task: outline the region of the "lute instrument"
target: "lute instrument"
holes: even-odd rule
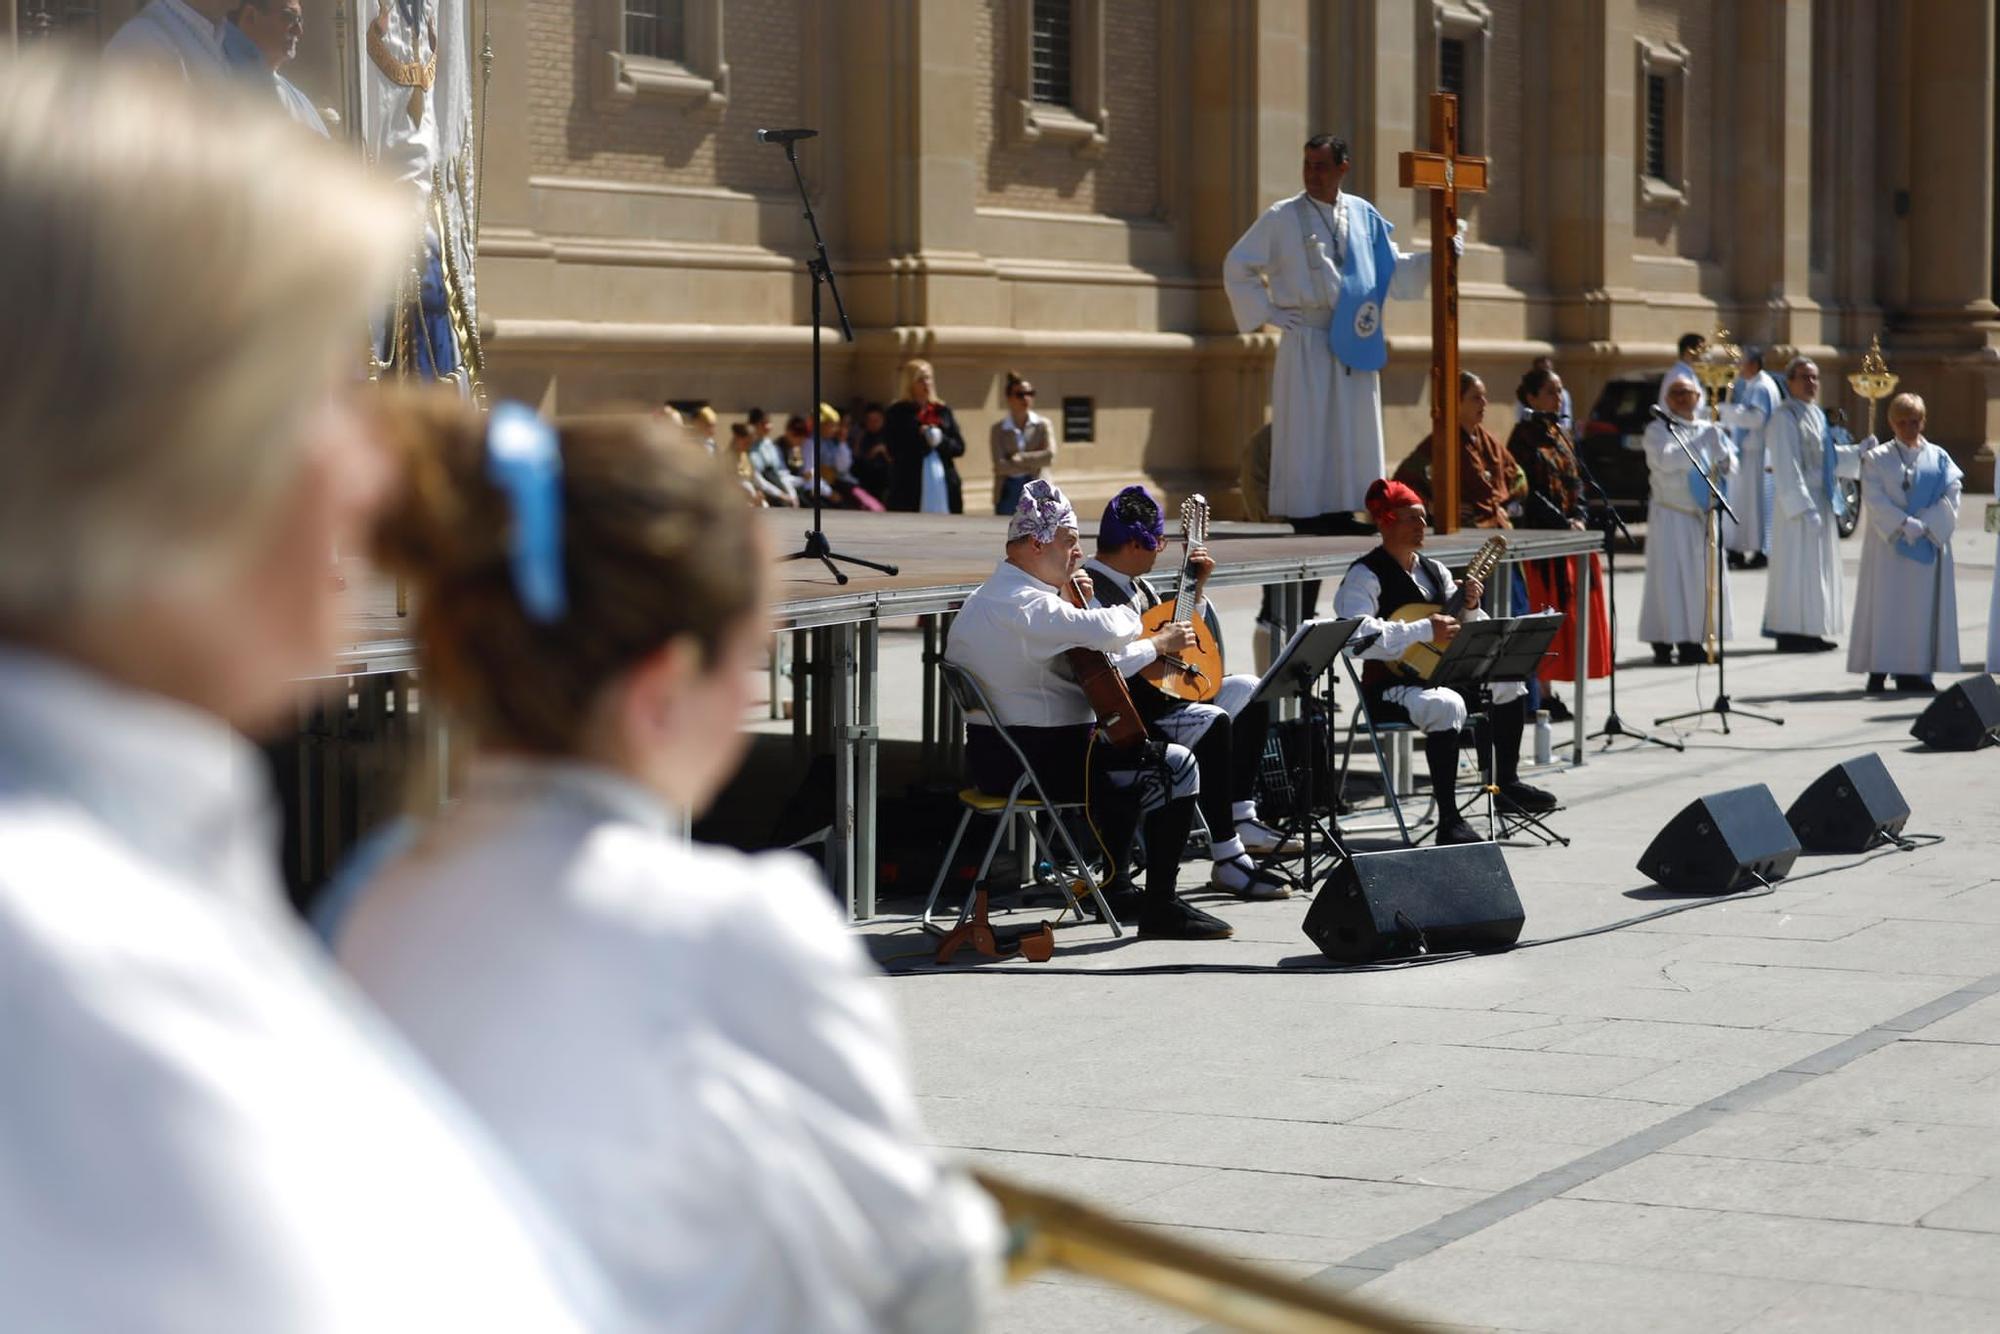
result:
[[[1507,543],[1503,535],[1496,533],[1485,541],[1470,561],[1452,596],[1444,603],[1410,603],[1389,613],[1385,619],[1401,622],[1419,621],[1440,614],[1462,619],[1466,606],[1466,583],[1475,579],[1484,585],[1506,551]],[[1407,649],[1397,662],[1389,664],[1392,672],[1408,680],[1430,680],[1447,647],[1425,639]]]
[[[1132,698],[1123,675],[1103,651],[1079,647],[1065,650],[1064,656],[1098,719],[1098,733],[1102,740],[1116,749],[1124,750],[1144,744],[1148,738],[1147,729]],[[1078,609],[1088,606],[1078,575],[1071,575],[1064,586],[1069,599]]]
[[[1222,649],[1206,619],[1198,614],[1200,599],[1188,560],[1193,549],[1207,541],[1210,512],[1206,499],[1197,493],[1182,503],[1180,516],[1184,553],[1176,597],[1142,613],[1142,625],[1149,636],[1171,622],[1185,622],[1192,626],[1194,643],[1172,655],[1163,654],[1139,672],[1141,678],[1171,698],[1184,702],[1208,702],[1217,695],[1223,675]]]

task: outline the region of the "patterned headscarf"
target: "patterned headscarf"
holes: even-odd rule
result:
[[[1024,488],[1008,528],[1008,539],[1010,543],[1023,537],[1032,537],[1046,545],[1054,541],[1059,529],[1079,530],[1075,510],[1054,483],[1038,478],[1029,481]]]
[[[1106,548],[1119,548],[1135,542],[1149,551],[1158,551],[1164,543],[1165,517],[1160,505],[1144,486],[1132,485],[1121,490],[1107,505],[1102,515],[1098,532],[1098,546]]]

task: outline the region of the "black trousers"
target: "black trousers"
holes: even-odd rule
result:
[[[1146,766],[1161,763],[1152,752],[1122,751],[1090,743],[1091,725],[1067,727],[1015,727],[1008,730],[1051,800],[1065,803],[1087,800],[1087,813],[1110,858],[1109,873],[1115,876],[1123,870],[1150,793],[1165,794],[1165,800],[1143,814],[1148,854],[1145,889],[1150,900],[1173,898],[1181,854],[1192,824],[1195,798],[1171,798],[1172,778],[1147,774]],[[974,783],[982,792],[1005,794],[1020,775],[1020,762],[995,728],[971,723],[967,730],[967,764]]]

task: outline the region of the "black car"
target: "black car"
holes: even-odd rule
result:
[[[1605,383],[1576,442],[1580,458],[1619,509],[1628,517],[1642,517],[1650,494],[1649,470],[1642,440],[1666,373],[1658,370],[1617,377]],[[1846,497],[1845,513],[1836,523],[1841,538],[1851,536],[1859,520],[1860,490],[1858,481],[1842,477],[1839,483]],[[1839,409],[1829,412],[1829,437],[1836,442],[1851,441]]]

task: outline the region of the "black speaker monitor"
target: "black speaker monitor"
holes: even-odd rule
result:
[[[1836,765],[1813,782],[1787,810],[1786,819],[1805,852],[1858,853],[1899,835],[1912,812],[1879,756],[1871,753]]]
[[[1937,696],[1912,725],[1910,734],[1926,745],[1939,750],[1975,750],[2000,734],[2000,686],[1991,675],[1982,674],[1959,681]]]
[[[1762,784],[1713,794],[1696,800],[1669,821],[1638,860],[1639,871],[1666,888],[1698,892],[1725,893],[1746,887],[1761,878],[1774,881],[1787,875],[1802,848],[1770,790]]]
[[[1360,854],[1334,869],[1315,896],[1304,922],[1305,935],[1330,959],[1352,962],[1462,950],[1487,951],[1507,949],[1518,940],[1524,921],[1523,909],[1500,848],[1491,842]]]

